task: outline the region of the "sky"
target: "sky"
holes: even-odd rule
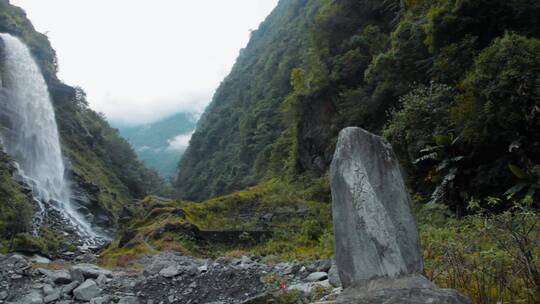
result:
[[[38,31],[47,34],[57,54],[59,65],[59,78],[68,84],[80,86],[86,91],[91,108],[102,113],[115,125],[134,125],[152,122],[175,113],[184,111],[200,113],[210,101],[217,86],[230,71],[241,48],[247,45],[251,30],[257,29],[259,25],[277,4],[278,0],[49,0],[11,0],[12,4],[23,8]]]

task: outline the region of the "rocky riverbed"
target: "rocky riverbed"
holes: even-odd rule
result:
[[[91,263],[78,263],[74,260],[59,260],[51,261],[39,256],[29,257],[18,254],[0,255],[0,303],[6,304],[11,303],[31,304],[46,303],[90,303],[94,304],[113,303],[131,304],[206,303],[266,303],[270,301],[276,302],[284,294],[296,297],[302,302],[306,303],[329,299],[340,293],[339,280],[331,261],[325,260],[309,264],[293,263],[266,264],[260,259],[244,256],[240,258],[223,257],[214,260],[191,257],[171,252],[164,252],[157,255],[140,257],[131,267],[108,270]]]

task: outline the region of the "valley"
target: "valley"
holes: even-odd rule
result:
[[[540,61],[540,5],[537,1],[499,0],[384,0],[282,0],[250,36],[227,76],[221,82],[203,113],[179,109],[151,122],[127,124],[108,120],[105,114],[96,112],[83,88],[68,85],[59,79],[59,61],[48,36],[36,30],[24,10],[5,0],[0,1],[0,304],[79,303],[167,304],[171,303],[216,304],[302,303],[335,304],[384,303],[538,303],[540,299]]]

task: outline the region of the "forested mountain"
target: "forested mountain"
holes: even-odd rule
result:
[[[181,162],[177,185],[181,197],[198,200],[240,189],[272,176],[297,180],[302,176],[323,176],[330,163],[337,134],[344,126],[359,126],[386,136],[397,149],[414,190],[436,201],[444,201],[459,213],[465,212],[466,202],[475,197],[534,194],[538,180],[539,131],[540,3],[532,0],[526,1],[439,0],[401,1],[349,0],[337,1],[282,0],[274,11],[253,35],[246,49],[242,51],[231,73],[222,83],[205,113]]]
[[[72,192],[81,200],[88,201],[92,206],[107,213],[110,221],[109,225],[114,226],[122,209],[122,204],[134,198],[140,198],[151,193],[161,192],[164,183],[157,173],[149,170],[138,160],[132,148],[100,115],[88,108],[85,95],[82,89],[68,86],[59,81],[56,75],[57,69],[56,55],[45,35],[36,32],[23,10],[10,4],[8,0],[0,0],[0,32],[7,33],[19,38],[29,47],[45,78],[52,99],[61,140],[62,152],[69,170],[68,175],[72,184]],[[32,202],[27,190],[11,179],[14,169],[8,156],[0,151],[0,239],[13,237],[19,233],[29,232],[32,213]]]
[[[201,118],[197,129],[179,165],[180,172],[177,178],[177,186],[184,198],[198,200],[229,192],[253,185],[264,177],[267,170],[272,145],[284,129],[279,108],[283,100],[291,90],[290,79],[291,70],[300,64],[304,51],[308,49],[309,28],[320,6],[321,1],[293,0],[291,1],[280,1],[279,5],[252,35],[251,39],[246,48],[241,51],[236,64],[217,90],[211,103]]]
[[[158,171],[164,178],[173,178],[177,172],[177,165],[187,146],[191,135],[195,128],[197,119],[195,114],[191,113],[178,113],[171,116],[152,123],[134,126],[116,126],[119,130],[121,135],[132,145],[139,158],[149,167]]]

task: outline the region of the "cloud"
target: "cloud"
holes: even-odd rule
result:
[[[216,88],[230,70],[241,48],[248,44],[249,30],[257,28],[279,0],[184,0],[180,1],[162,0],[91,0],[84,1],[62,0],[11,0],[14,4],[23,7],[38,30],[47,34],[57,52],[60,68],[60,78],[70,84],[81,86],[86,90],[90,106],[97,111],[102,112],[112,121],[136,124],[150,122],[179,111],[200,112],[209,103]]]
[[[188,146],[191,138],[194,132],[193,130],[192,132],[185,134],[181,134],[177,136],[176,136],[172,139],[168,140],[169,145],[168,146],[166,150],[171,152],[173,151],[184,152]]]

